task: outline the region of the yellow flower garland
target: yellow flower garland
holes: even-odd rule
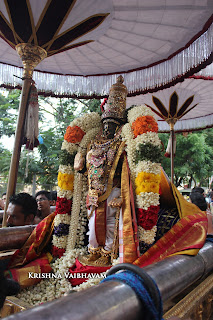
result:
[[[135,180],[136,192],[137,196],[138,195],[142,192],[148,192],[159,193],[160,175],[146,172],[139,172]]]
[[[63,173],[59,172],[58,175],[58,186],[63,189],[66,190],[68,190],[73,191],[74,175],[75,174],[71,174]]]

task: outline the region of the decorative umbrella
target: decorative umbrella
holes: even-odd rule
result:
[[[207,128],[213,126],[213,110],[212,106],[213,92],[213,63],[200,72],[169,88],[161,90],[155,93],[149,93],[133,97],[127,98],[127,107],[133,104],[143,103],[150,107],[155,112],[160,132],[170,132],[171,142],[171,179],[173,183],[174,169],[174,131],[179,132],[184,132],[197,130]]]
[[[213,41],[212,12],[212,4],[208,2],[198,6],[194,1],[183,0],[179,5],[175,0],[134,0],[130,2],[121,0],[68,0],[62,3],[57,0],[7,0],[0,2],[0,80],[2,86],[17,87],[22,87],[22,96],[19,109],[19,115],[7,191],[7,205],[9,196],[15,191],[17,168],[20,151],[20,143],[28,96],[33,75],[39,91],[49,95],[89,97],[103,97],[107,95],[118,74],[123,74],[130,95],[156,90],[175,83],[201,69],[211,62]],[[20,55],[23,64],[24,72],[20,62]],[[24,79],[22,83],[19,78]]]
[[[181,80],[185,76],[193,74],[211,62],[213,41],[213,4],[209,1],[199,4],[194,0],[183,0],[179,3],[174,0],[134,0],[130,1],[122,0],[67,0],[63,5],[57,0],[18,0],[6,0],[0,2],[0,80],[2,85],[15,86],[22,86],[21,80],[13,76],[15,74],[22,78],[22,63],[15,50],[17,43],[29,43],[40,47],[47,52],[47,57],[35,67],[34,78],[39,91],[54,95],[79,96],[107,96],[111,85],[115,82],[118,75],[123,74],[130,96],[152,90],[156,91],[161,87],[167,86]]]

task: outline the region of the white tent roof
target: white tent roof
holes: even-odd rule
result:
[[[54,0],[28,0],[29,6],[26,0],[13,1],[8,0],[0,2],[0,83],[13,86],[20,85],[21,81],[12,75],[22,76],[22,63],[14,49],[16,44],[22,42],[29,42],[37,44],[47,50],[49,56],[39,64],[35,69],[41,72],[34,72],[34,77],[39,91],[49,91],[57,95],[75,95],[86,96],[91,95],[102,96],[107,95],[118,74],[123,74],[129,92],[133,94],[165,85],[189,73],[194,71],[208,61],[212,53],[213,39],[212,15],[213,11],[213,2],[205,0],[201,1],[195,0],[106,0],[67,0],[63,6]]]

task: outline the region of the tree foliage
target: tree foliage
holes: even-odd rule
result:
[[[0,138],[4,135],[9,137],[13,135],[15,132],[15,127],[17,120],[18,109],[19,105],[20,91],[18,90],[10,90],[7,97],[3,96],[5,95],[0,94]]]
[[[186,135],[176,134],[176,151],[174,161],[174,180],[176,187],[188,183],[190,188],[193,181],[195,185],[208,185],[208,178],[212,175],[213,161],[213,155],[212,142],[211,138],[213,134],[213,129],[208,129],[198,132],[190,133]],[[164,158],[162,162],[162,165],[164,169],[169,176],[171,175],[170,163],[170,159]],[[166,146],[169,138],[169,134],[159,134],[160,138],[165,146]]]

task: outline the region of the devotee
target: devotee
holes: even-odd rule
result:
[[[5,192],[3,193],[2,194],[2,198],[0,200],[0,210],[4,210],[5,205],[6,201],[6,192]]]
[[[198,206],[202,211],[206,211],[207,209],[207,203],[202,193],[196,192],[191,192],[189,196],[191,202]]]
[[[15,195],[10,196],[9,203],[7,210],[7,225],[8,227],[21,226],[34,224],[34,218],[36,214],[37,210],[37,204],[35,200],[32,196],[27,193],[19,193]]]
[[[51,197],[51,193],[45,190],[40,190],[42,191],[37,192],[35,196],[35,197],[37,204],[38,209],[35,220],[38,223],[47,216],[51,213],[50,207]]]
[[[194,187],[191,192],[192,193],[196,192],[202,194],[204,197],[205,192],[204,194],[204,189],[201,187]]]

